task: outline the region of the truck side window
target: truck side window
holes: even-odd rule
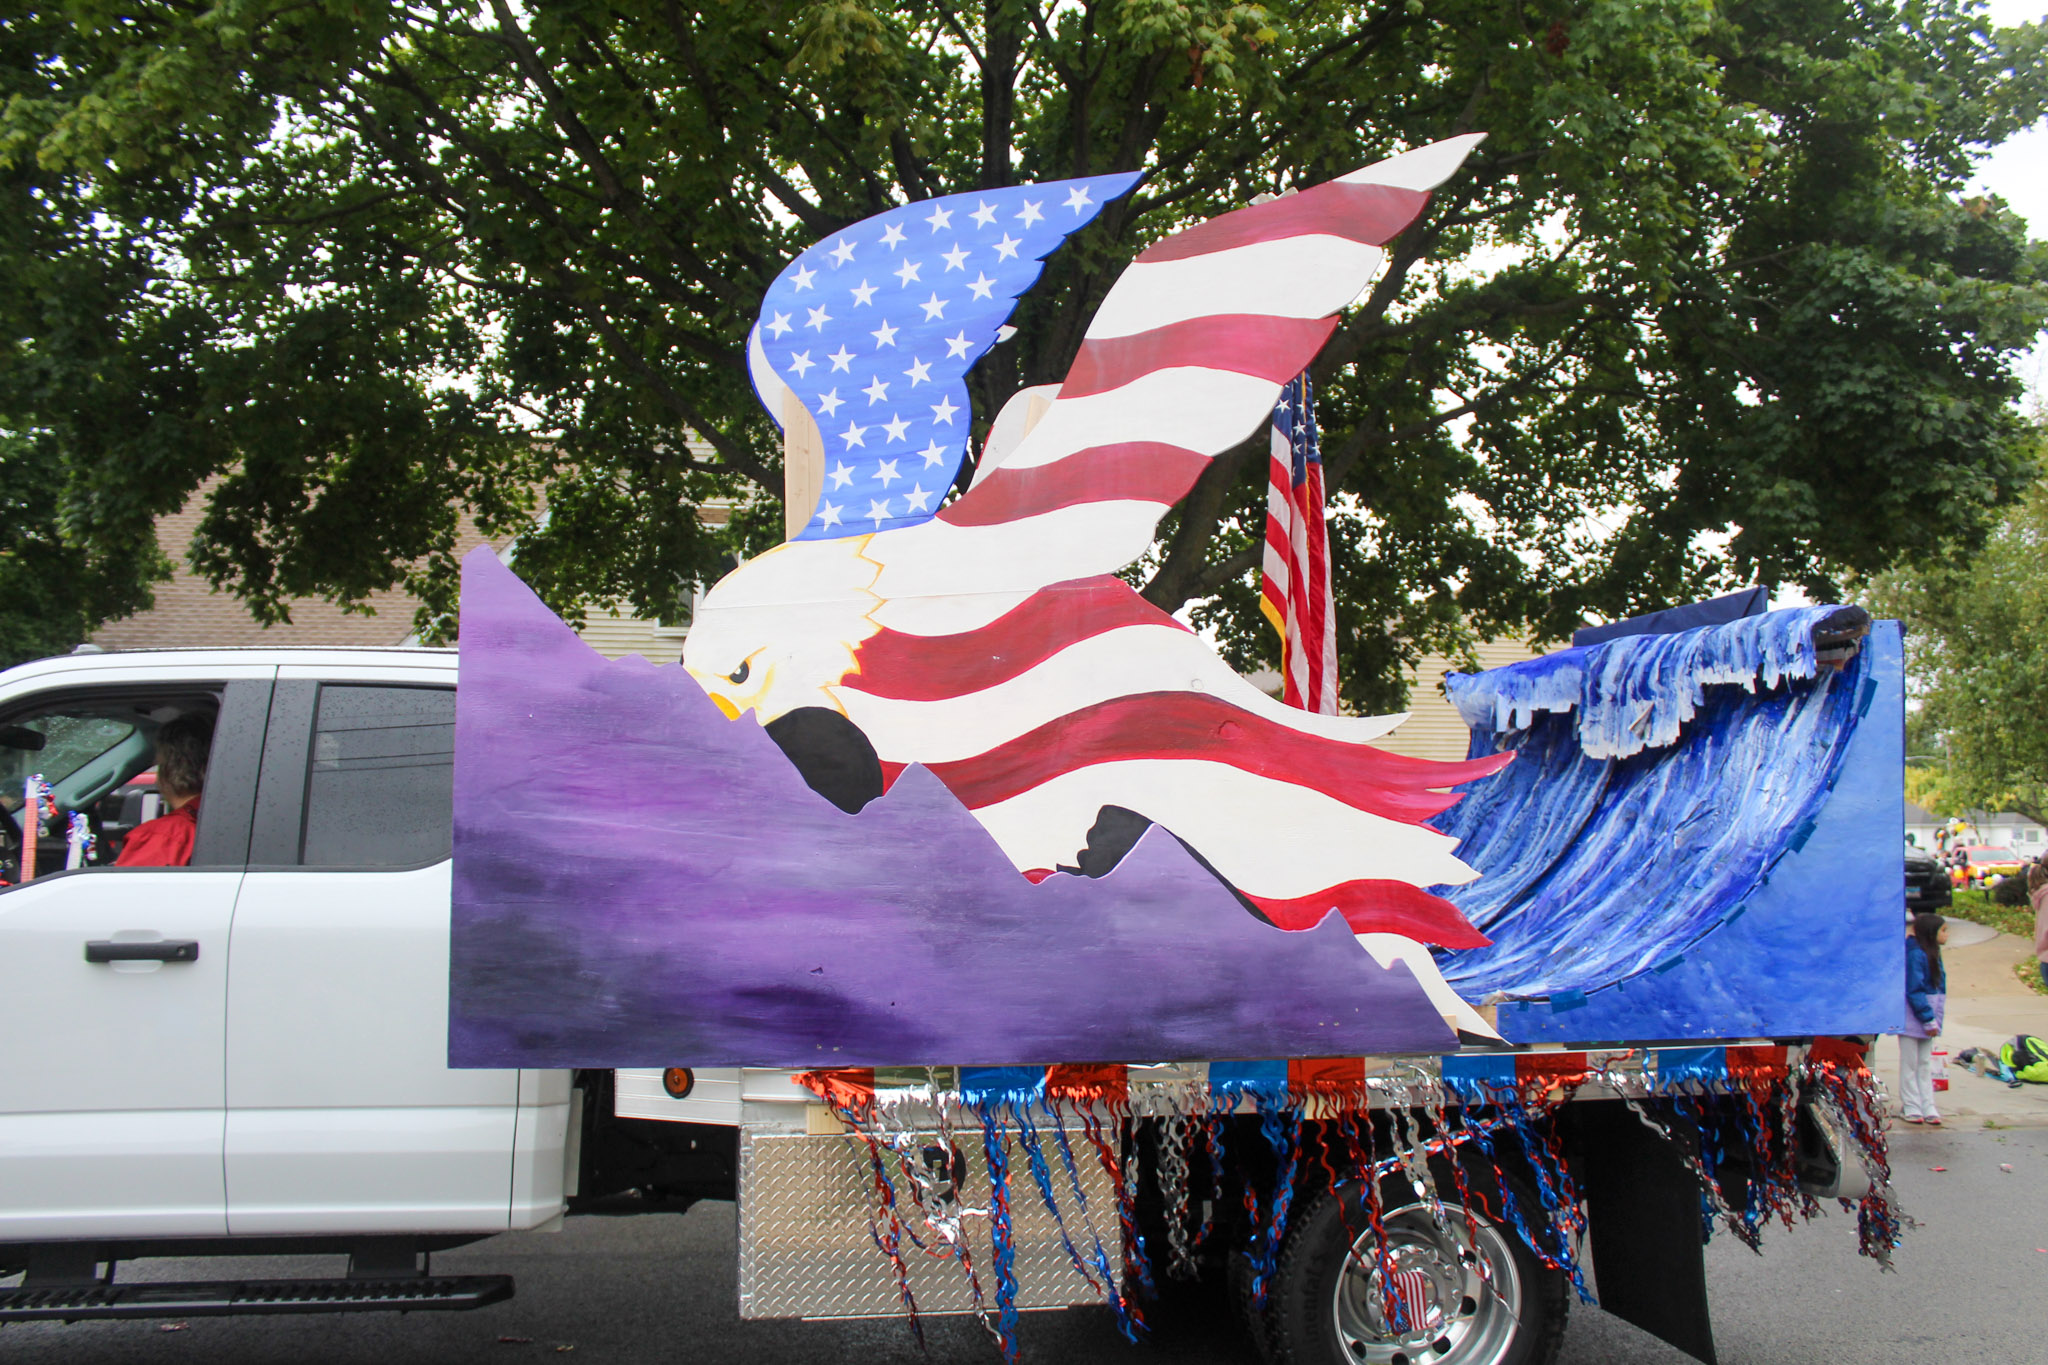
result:
[[[331,684],[320,687],[307,780],[300,864],[311,867],[401,867],[422,865],[451,855],[452,793],[455,693],[447,688]]]

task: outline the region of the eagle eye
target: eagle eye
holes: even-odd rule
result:
[[[737,668],[727,675],[729,681],[735,685],[740,685],[746,682],[750,674],[750,660],[743,660]]]

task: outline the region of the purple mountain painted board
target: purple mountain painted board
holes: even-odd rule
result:
[[[465,561],[457,734],[450,1064],[467,1067],[852,1066],[1304,1057],[1455,1050],[1456,1041],[1406,968],[1380,969],[1334,915],[1311,932],[1287,933],[1258,922],[1169,834],[1154,828],[1108,877],[1025,881],[963,806],[926,770],[914,766],[856,816],[817,796],[753,719],[726,721],[681,666],[606,660],[591,651],[486,550]]]

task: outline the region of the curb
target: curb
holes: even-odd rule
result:
[[[1944,1122],[1941,1128],[1934,1131],[1974,1131],[2015,1128],[2048,1128],[2048,1113],[1984,1113],[1957,1111],[1949,1111],[1942,1114]],[[1914,1127],[1895,1117],[1889,1121],[1888,1133],[1894,1135]]]

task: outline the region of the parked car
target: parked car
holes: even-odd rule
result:
[[[2026,859],[2014,849],[1979,845],[1962,847],[1959,851],[1963,857],[1956,870],[1962,872],[1962,879],[1956,883],[1980,887],[1989,884],[1993,877],[2017,874],[2024,868]]]
[[[1905,903],[1908,913],[1943,910],[1951,904],[1953,897],[1947,869],[1930,852],[1909,843],[1904,849]]]

